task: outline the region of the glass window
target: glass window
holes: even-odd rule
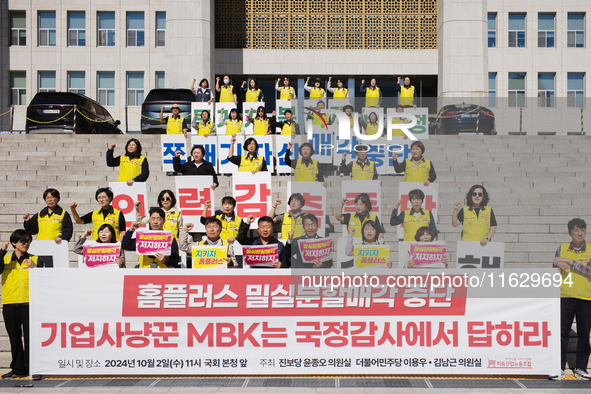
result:
[[[492,107],[496,107],[496,85],[497,73],[495,72],[489,72],[488,76],[489,98],[489,106]]]
[[[38,15],[39,15],[39,46],[56,46],[56,15],[55,11],[40,11]]]
[[[157,71],[156,74],[156,87],[157,89],[161,89],[165,88],[165,72],[163,71]]]
[[[69,71],[68,74],[68,91],[85,95],[85,71]]]
[[[115,46],[115,12],[98,12],[98,46]]]
[[[144,46],[144,12],[127,12],[127,46],[133,47],[137,46],[139,47]]]
[[[10,11],[10,30],[11,38],[10,45],[15,46],[26,46],[26,11]]]
[[[526,32],[525,28],[526,24],[526,13],[509,13],[509,47],[525,48]]]
[[[55,71],[41,71],[38,73],[39,77],[39,87],[38,92],[56,92],[56,75]]]
[[[166,12],[156,12],[156,45],[157,47],[161,47],[165,46],[165,39],[166,17]]]
[[[496,47],[496,31],[497,17],[497,13],[488,13],[488,48],[492,48]]]
[[[568,13],[567,30],[567,46],[569,47],[584,48],[585,17],[585,13]]]
[[[567,78],[567,103],[568,107],[585,107],[584,97],[584,93],[585,73],[568,73]]]
[[[26,71],[11,71],[10,74],[11,100],[11,104],[16,105],[26,105]]]
[[[99,104],[109,106],[115,105],[115,72],[98,72],[98,90],[97,95]]]
[[[144,72],[127,72],[127,104],[135,106],[143,104],[144,94]]]
[[[555,39],[555,13],[538,13],[538,47],[542,47],[553,48]]]
[[[538,73],[538,107],[554,107],[555,91],[555,73]]]
[[[68,12],[68,46],[85,46],[85,12],[83,11],[81,12]]]
[[[526,73],[509,73],[508,86],[509,103],[509,107],[525,107],[525,85]]]

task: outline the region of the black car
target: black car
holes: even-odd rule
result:
[[[141,130],[142,134],[164,134],[166,131],[166,124],[162,124],[159,120],[161,108],[165,106],[164,113],[164,118],[168,117],[172,112],[170,111],[172,104],[177,104],[181,107],[180,116],[185,117],[189,116],[188,120],[190,123],[191,103],[195,100],[195,96],[190,89],[154,89],[149,92],[142,105]]]
[[[458,104],[454,105],[448,105],[441,108],[435,120],[430,123],[430,134],[452,135],[453,134],[473,134],[496,135],[494,114],[490,109],[480,106],[472,104]]]
[[[27,107],[26,133],[69,134],[75,133],[96,134],[122,134],[118,126],[122,122],[113,120],[109,112],[97,102],[90,98],[77,93],[67,92],[41,92],[36,94]]]

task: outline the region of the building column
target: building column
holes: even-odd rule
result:
[[[487,97],[488,65],[487,26],[487,0],[439,0],[438,65],[438,91],[439,97]]]
[[[171,0],[166,0],[166,49],[165,86],[169,88],[189,88],[193,79],[197,79],[196,86],[202,78],[207,78],[210,84],[210,88],[214,89],[215,85],[214,71],[215,61],[214,4],[214,0],[193,0],[189,1]]]

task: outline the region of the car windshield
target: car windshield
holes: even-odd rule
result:
[[[38,93],[33,99],[29,105],[34,106],[34,105],[55,104],[75,105],[80,103],[80,97],[74,94],[66,93]]]
[[[190,102],[194,101],[195,97],[191,91],[187,89],[158,89],[150,91],[144,102],[151,102],[174,101],[186,101]]]

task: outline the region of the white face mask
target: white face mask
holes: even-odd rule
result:
[[[224,84],[229,84],[230,80],[228,79],[224,79]]]

